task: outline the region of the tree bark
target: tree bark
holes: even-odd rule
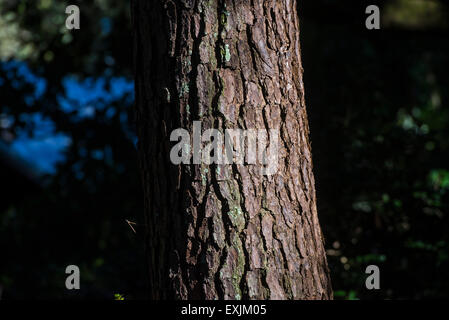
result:
[[[298,17],[295,0],[262,1],[230,0],[161,0],[157,1],[133,0],[132,5],[134,40],[136,117],[145,206],[146,240],[151,299],[328,299],[333,297],[321,231],[318,222],[309,132],[305,104],[300,53]],[[191,132],[194,120],[201,121],[203,129],[209,128],[270,129],[279,129],[278,171],[272,175],[262,175],[257,164],[208,165],[204,164],[173,165],[170,159],[170,134],[174,129],[183,128]]]

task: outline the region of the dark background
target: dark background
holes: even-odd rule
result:
[[[127,1],[110,0],[72,1],[38,0],[34,1],[2,0],[0,6],[0,294],[3,299],[93,298],[113,300],[118,293],[126,299],[146,298],[146,271],[142,236],[143,204],[136,153],[133,119],[132,33]],[[448,223],[449,167],[449,54],[449,7],[447,2],[434,0],[395,0],[381,1],[301,0],[299,6],[306,99],[309,115],[320,220],[324,232],[335,297],[339,299],[398,299],[447,298],[449,294],[449,227]],[[81,290],[65,290],[65,267],[72,263],[81,268]],[[381,289],[370,291],[365,288],[365,267],[371,264],[379,265],[381,273]],[[65,7],[76,3],[81,9],[81,30],[65,29]],[[365,9],[368,4],[378,4],[381,10],[381,30],[367,30]],[[125,220],[135,222],[135,233]]]

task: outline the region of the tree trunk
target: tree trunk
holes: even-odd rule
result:
[[[132,7],[134,38],[136,117],[145,206],[146,240],[151,299],[326,299],[333,298],[322,236],[317,216],[316,201],[300,55],[298,18],[295,0],[262,1],[230,0],[161,0],[157,1],[133,0]],[[228,164],[173,164],[170,160],[171,147],[170,134],[174,129],[183,128],[192,133],[194,121],[201,121],[202,129],[263,129],[268,135],[269,129],[279,129],[277,172],[263,175],[258,164]]]

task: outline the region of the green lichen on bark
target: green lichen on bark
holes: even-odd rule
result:
[[[238,231],[242,231],[245,225],[245,218],[241,208],[239,206],[235,205],[231,207],[231,209],[227,213],[234,227],[236,227]]]
[[[232,244],[233,246],[236,250],[238,255],[236,263],[236,265],[232,271],[232,283],[234,287],[235,293],[235,297],[233,297],[237,300],[240,300],[242,296],[242,291],[240,286],[241,284],[241,280],[244,273],[245,267],[245,256],[243,252],[242,243],[238,234],[236,233],[233,238]]]

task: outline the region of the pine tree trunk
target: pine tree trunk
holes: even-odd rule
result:
[[[151,299],[330,299],[332,293],[322,236],[317,215],[314,181],[300,55],[298,14],[295,0],[262,1],[230,0],[172,0],[160,1],[134,0],[132,6],[134,37],[136,116],[145,207],[146,240]],[[169,141],[172,130],[182,127],[192,133],[193,121],[201,121],[203,130],[207,128],[279,129],[278,171],[270,176],[261,174],[256,165],[174,164],[170,161],[170,151],[174,143]]]

